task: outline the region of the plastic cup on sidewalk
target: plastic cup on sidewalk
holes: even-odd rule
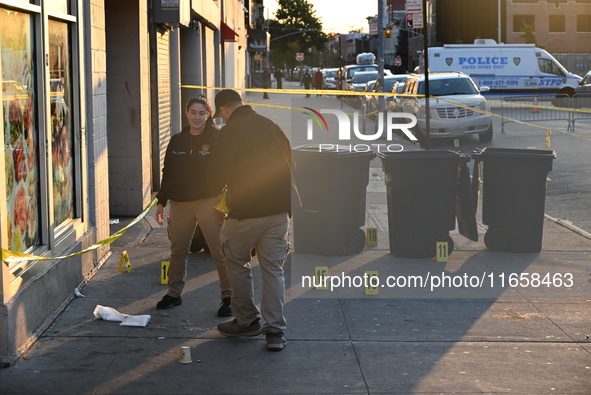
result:
[[[191,351],[190,347],[186,346],[182,346],[180,351],[180,355],[179,362],[182,363],[191,363],[192,361],[191,355]]]

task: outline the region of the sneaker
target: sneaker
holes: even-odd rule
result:
[[[275,332],[271,332],[266,334],[267,348],[267,350],[272,351],[281,351],[286,345],[286,340],[283,336],[282,334]]]
[[[230,337],[249,336],[258,336],[261,332],[261,326],[259,322],[259,318],[257,318],[247,327],[243,327],[239,325],[236,319],[218,324],[217,328],[220,334]]]
[[[168,309],[182,304],[182,300],[181,297],[173,297],[166,294],[162,299],[162,300],[157,303],[156,307],[159,309]]]
[[[231,307],[231,297],[224,297],[222,301],[219,309],[217,313],[218,318],[219,317],[225,317],[232,316]]]

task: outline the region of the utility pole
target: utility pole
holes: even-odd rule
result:
[[[502,27],[501,8],[501,0],[498,0],[498,28],[497,26],[498,34],[498,38],[497,42],[499,45],[502,41]]]
[[[384,83],[384,58],[383,60],[384,52],[384,25],[383,27],[384,0],[378,0],[378,82],[380,89],[380,93],[383,89]],[[384,98],[381,94],[378,97],[378,116],[382,116],[384,112]]]
[[[426,121],[426,149],[429,150],[430,148],[430,102],[429,95],[430,97],[429,86],[429,74],[428,51],[429,23],[429,17],[427,7],[427,0],[422,0],[423,16],[423,24],[424,28],[423,43],[424,47],[423,54],[423,60],[425,80],[425,99]]]

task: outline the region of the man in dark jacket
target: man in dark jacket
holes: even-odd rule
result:
[[[274,73],[275,81],[276,79],[277,89],[282,89],[282,80],[284,76],[283,71],[282,73],[281,69],[276,69]]]
[[[227,89],[219,92],[215,97],[216,111],[215,117],[222,117],[225,125],[220,132],[215,151],[211,159],[210,184],[215,191],[227,187],[226,197],[229,213],[222,226],[221,235],[222,246],[226,260],[226,267],[232,288],[232,313],[236,319],[218,324],[218,331],[225,336],[255,336],[263,332],[267,339],[267,350],[281,351],[286,343],[284,336],[286,322],[283,312],[285,285],[283,266],[289,249],[287,239],[291,206],[290,143],[280,127],[273,121],[259,114],[250,106],[244,105],[238,92]],[[259,322],[259,311],[255,303],[250,262],[252,248],[256,248],[256,255],[262,269],[263,287],[260,313],[264,321],[263,327]]]
[[[313,82],[313,79],[308,70],[307,69],[304,75],[303,74],[302,80],[300,84],[304,86],[304,89],[309,90]],[[309,92],[305,97],[307,98],[311,97],[310,96]]]
[[[268,68],[264,66],[262,76],[262,87],[263,89],[267,89],[271,88],[271,74]],[[263,99],[271,99],[268,95],[267,91],[265,91],[263,97]]]

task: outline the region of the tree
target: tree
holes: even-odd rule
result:
[[[271,59],[275,65],[285,65],[291,68],[295,67],[298,63],[294,56],[298,52],[302,52],[308,55],[308,48],[313,48],[317,54],[324,50],[328,41],[328,36],[321,31],[322,27],[322,23],[316,15],[312,5],[306,0],[278,0],[278,9],[275,13],[276,19],[269,20],[269,28],[271,35]]]
[[[537,44],[536,39],[534,33],[535,33],[535,29],[534,25],[528,24],[524,21],[522,27],[522,29],[523,33],[519,36],[525,40],[525,43],[538,45]]]

